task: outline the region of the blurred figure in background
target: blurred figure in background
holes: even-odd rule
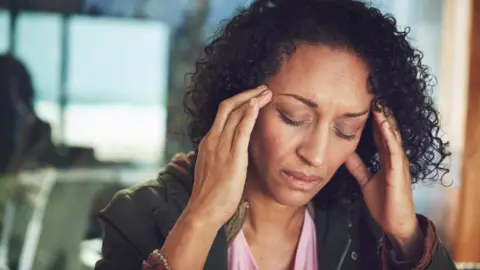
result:
[[[0,58],[0,164],[0,173],[6,173],[18,171],[20,168],[41,165],[53,164],[58,159],[59,155],[51,139],[51,130],[50,125],[37,117],[33,108],[34,91],[31,78],[29,73],[25,66],[17,59],[10,55],[1,55]]]
[[[99,165],[95,158],[93,149],[89,147],[65,146],[57,147],[53,142],[52,138],[51,125],[39,118],[34,110],[33,103],[35,91],[34,90],[31,77],[25,65],[19,60],[10,55],[0,55],[0,62],[0,173],[12,173],[17,172],[22,169],[29,169],[47,166],[62,167],[67,167],[81,165]]]
[[[9,232],[2,232],[5,243],[9,250],[9,264],[12,270],[17,268],[21,253],[27,240],[26,235],[28,225],[31,220],[32,214],[38,202],[32,199],[35,193],[30,194],[30,190],[19,179],[19,174],[25,171],[46,167],[64,168],[75,166],[95,163],[92,148],[76,147],[56,147],[53,142],[50,125],[39,118],[34,109],[33,102],[35,93],[31,77],[26,67],[21,61],[10,55],[0,55],[0,222],[0,231],[6,223],[14,224],[14,229]],[[16,208],[15,213],[7,220],[5,208],[8,203]],[[94,232],[100,230],[96,224],[89,229]],[[39,184],[42,185],[44,179],[38,179]]]

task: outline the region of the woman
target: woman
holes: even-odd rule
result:
[[[412,196],[412,184],[422,180],[439,180],[448,170],[441,165],[448,155],[446,144],[439,136],[438,115],[429,96],[430,78],[419,51],[412,48],[406,39],[407,33],[397,30],[394,19],[358,1],[334,0],[258,0],[232,18],[206,47],[204,56],[199,61],[185,100],[186,110],[191,118],[190,134],[195,150],[192,154],[175,157],[157,179],[119,193],[100,216],[105,228],[102,258],[95,269],[140,269],[143,261],[143,269],[384,269],[456,269],[447,252],[437,237],[433,225],[427,218],[415,214]]]

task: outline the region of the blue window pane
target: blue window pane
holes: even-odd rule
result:
[[[132,20],[96,18],[76,16],[72,18],[70,25],[68,83],[68,90],[70,101],[74,103],[115,103],[119,102],[133,104],[163,104],[167,87],[168,71],[169,28],[160,22],[149,22]]]
[[[56,101],[58,97],[60,81],[61,47],[61,29],[62,19],[60,15],[51,13],[37,13],[23,12],[18,15],[16,32],[15,51],[16,56],[25,64],[31,75],[35,92],[35,101],[41,100]]]
[[[68,80],[67,85],[69,100],[65,113],[65,143],[69,145],[79,145],[92,147],[98,159],[104,161],[128,161],[138,163],[151,164],[159,161],[165,144],[166,110],[165,100],[167,89],[169,54],[169,28],[160,22],[149,22],[126,19],[98,18],[75,16],[70,21],[68,64]]]

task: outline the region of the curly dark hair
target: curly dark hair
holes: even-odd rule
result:
[[[409,29],[399,30],[392,15],[384,15],[377,9],[363,2],[351,0],[256,0],[247,8],[241,10],[222,27],[204,49],[204,54],[196,63],[196,70],[191,76],[191,83],[186,92],[184,102],[185,110],[190,119],[188,132],[195,148],[212,125],[220,102],[243,91],[261,85],[268,77],[278,73],[282,59],[291,56],[299,44],[320,44],[349,51],[363,59],[370,69],[369,86],[374,95],[374,105],[382,104],[391,109],[395,114],[403,140],[403,146],[410,165],[412,182],[425,181],[442,181],[444,175],[449,171],[444,162],[449,155],[448,143],[442,140],[438,113],[430,96],[435,81],[422,61],[423,53],[412,47],[408,40]],[[346,200],[351,202],[361,194],[357,183],[345,167],[341,166],[332,179],[315,197],[314,201],[325,207]],[[357,150],[371,172],[375,174],[379,169],[379,155],[374,142],[371,128],[366,128],[363,132]],[[366,125],[371,126],[372,120],[371,114]]]

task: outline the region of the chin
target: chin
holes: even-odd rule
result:
[[[284,175],[277,177],[272,177],[270,174],[270,177],[265,177],[264,187],[266,187],[267,191],[274,201],[284,206],[295,207],[301,207],[305,205],[310,202],[317,193],[323,188],[327,181],[320,181],[313,185],[312,184],[296,183],[291,183],[291,181],[287,181]]]
[[[301,207],[305,205],[310,202],[316,193],[309,193],[301,191],[289,189],[284,187],[276,188],[270,191],[271,195],[276,202],[284,206],[295,207]]]

